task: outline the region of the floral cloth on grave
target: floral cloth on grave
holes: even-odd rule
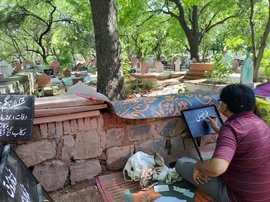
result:
[[[199,94],[194,94],[188,93],[190,94],[174,94],[164,95],[152,97],[144,97],[130,100],[118,101],[111,103],[114,110],[116,114],[122,118],[131,119],[143,119],[156,118],[171,117],[180,116],[182,110],[202,107],[212,105],[218,106],[218,95],[213,93],[205,94],[207,93]]]

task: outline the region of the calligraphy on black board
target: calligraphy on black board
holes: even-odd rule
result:
[[[4,149],[1,147],[2,152],[1,153],[0,176],[0,191],[1,201],[10,202],[39,202],[52,201],[51,197],[47,193],[43,188],[38,181],[31,172],[17,155],[15,151],[9,146],[11,145],[6,145]]]
[[[34,113],[34,97],[25,95],[0,95],[0,141],[10,141],[27,140],[31,140],[32,134],[33,121]]]
[[[223,123],[217,110],[215,106],[205,106],[207,107],[195,108],[196,109],[183,110],[182,113],[183,117],[192,136],[193,137],[199,137],[201,136],[210,134],[215,133],[210,124],[208,117],[216,117],[218,120],[218,126],[221,127]]]

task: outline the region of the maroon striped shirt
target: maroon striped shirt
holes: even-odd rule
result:
[[[264,121],[251,112],[247,112],[239,114],[235,114],[226,121],[220,130],[215,151],[213,157],[224,159],[231,163],[225,173],[220,177],[226,182],[229,197],[232,202],[237,201],[245,202],[270,201],[270,128]]]

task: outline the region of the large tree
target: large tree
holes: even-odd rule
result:
[[[197,1],[191,0],[187,1],[175,0],[163,0],[161,5],[156,3],[157,2],[152,2],[148,4],[149,7],[152,11],[167,14],[174,18],[178,21],[182,28],[187,38],[189,46],[188,49],[191,55],[191,58],[195,58],[199,61],[199,47],[205,34],[217,26],[222,24],[231,18],[236,17],[232,8],[233,2],[229,1],[201,1]],[[228,7],[230,7],[230,12],[224,12]],[[224,4],[224,7],[222,8],[221,4]]]
[[[119,38],[117,18],[117,9],[115,4],[115,0],[90,0],[93,18],[95,37],[96,48],[97,66],[97,72],[98,76],[97,81],[97,91],[107,96],[111,100],[121,99],[124,98],[124,91],[123,86],[124,82],[123,71],[121,61],[121,50]]]

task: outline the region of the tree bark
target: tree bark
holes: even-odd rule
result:
[[[97,91],[107,96],[110,100],[123,99],[124,97],[124,88],[123,90],[124,81],[122,65],[121,60],[121,51],[119,37],[117,19],[117,11],[115,3],[115,0],[89,0],[91,5],[92,12],[95,36],[96,49],[97,63]]]
[[[253,60],[255,63],[256,59],[256,50],[255,35],[255,31],[253,18],[254,14],[254,0],[250,0],[251,12],[250,10],[249,22],[251,30],[251,36],[252,44]]]
[[[254,62],[254,73],[253,80],[256,82],[258,78],[259,66],[260,68],[261,61],[263,57],[264,52],[266,45],[266,44],[270,30],[270,0],[268,0],[268,13],[269,11],[268,15],[268,19],[266,27],[263,35],[259,49],[259,51],[255,61]]]

